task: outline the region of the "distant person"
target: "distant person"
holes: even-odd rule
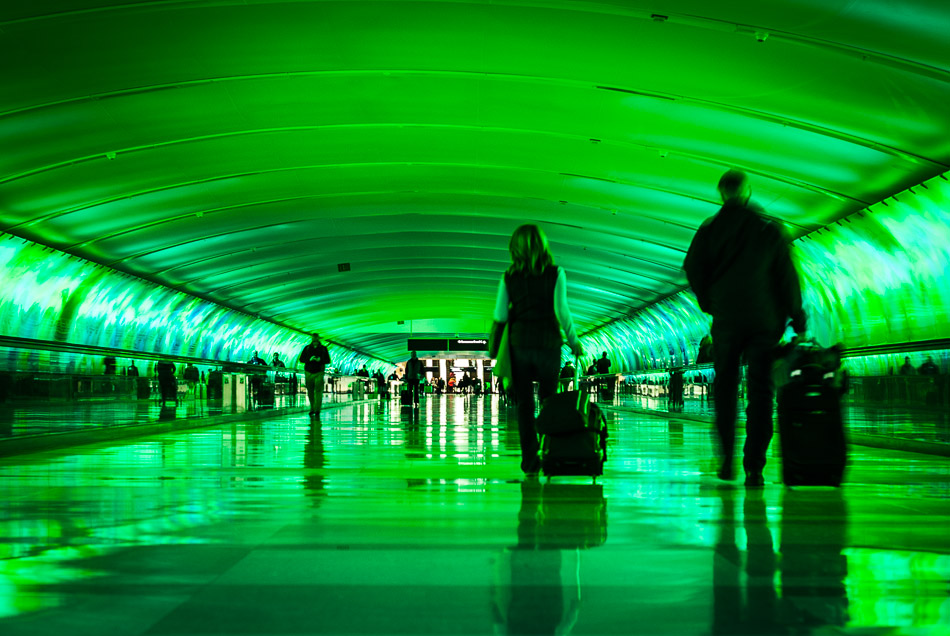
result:
[[[366,365],[363,365],[362,369],[358,370],[355,375],[358,377],[369,378],[370,376],[369,372]]]
[[[918,372],[911,363],[910,357],[905,357],[904,364],[900,367],[899,371],[900,375],[914,375]]]
[[[167,361],[159,361],[155,366],[155,371],[158,378],[161,399],[163,406],[166,400],[173,400],[177,402],[177,382],[175,374],[176,370],[174,363]]]
[[[567,361],[560,372],[559,377],[562,392],[570,390],[570,386],[575,379],[576,369],[570,361]]]
[[[610,373],[611,363],[607,356],[607,352],[603,352],[602,357],[596,361],[596,368],[597,374],[602,376]],[[607,396],[612,398],[614,385],[614,378],[607,378],[601,377],[597,379],[597,383],[601,390],[606,392]]]
[[[116,375],[117,366],[117,362],[115,356],[106,356],[104,359],[104,375]]]
[[[537,474],[540,469],[538,434],[535,425],[535,400],[533,382],[538,381],[538,397],[542,402],[556,392],[562,343],[562,329],[575,356],[582,356],[584,351],[578,339],[567,302],[567,285],[564,270],[556,266],[544,233],[537,225],[527,224],[516,228],[509,242],[511,264],[499,281],[493,319],[491,359],[497,358],[500,335],[507,322],[514,394],[517,403],[518,421],[522,454],[521,469],[527,474]]]
[[[939,374],[939,369],[937,365],[933,362],[932,356],[928,356],[925,362],[921,366],[918,371],[920,375],[935,375]]]
[[[747,176],[739,170],[729,170],[720,179],[718,187],[723,204],[719,211],[699,228],[690,245],[684,264],[687,277],[702,310],[713,317],[711,333],[714,353],[716,422],[722,460],[718,473],[719,479],[732,480],[740,357],[744,356],[747,363],[748,407],[743,463],[748,487],[762,487],[767,452],[773,433],[772,417],[774,390],[771,377],[772,351],[784,333],[789,317],[794,331],[800,335],[805,334],[806,324],[798,275],[790,255],[787,238],[779,225],[765,218],[763,208],[750,201],[751,188]]]
[[[247,364],[265,366],[267,364],[265,360],[259,356],[258,351],[255,350],[252,357]]]
[[[407,385],[407,389],[411,391],[413,408],[418,408],[419,404],[422,387],[421,383],[424,377],[424,369],[422,361],[417,357],[417,353],[413,351],[410,358],[406,363],[404,379]]]
[[[379,399],[383,399],[389,396],[389,385],[381,370],[377,370],[372,376],[376,383],[378,395]]]
[[[586,379],[582,383],[585,387],[587,391],[592,392],[596,390],[597,384],[596,378],[592,377],[597,375],[596,359],[594,360],[585,372]]]
[[[320,342],[320,337],[318,333],[312,333],[311,344],[305,345],[297,361],[304,364],[305,378],[305,384],[310,406],[310,416],[319,419],[321,409],[324,386],[324,375],[326,367],[332,361],[327,347]]]
[[[445,381],[444,379],[440,377],[437,381],[436,388],[437,393],[440,395],[445,391]]]
[[[200,378],[200,373],[197,367],[193,363],[188,363],[183,371],[183,379],[193,384],[198,382]]]
[[[603,352],[602,357],[596,361],[596,372],[599,374],[608,374],[610,371],[611,363],[607,356],[607,352]]]
[[[133,360],[131,361],[129,366],[127,370],[127,376],[134,377],[139,377],[139,371]]]
[[[276,369],[285,369],[286,367],[285,363],[279,358],[279,353],[275,352],[272,357],[270,366]],[[275,384],[278,383],[284,384],[288,382],[288,378],[279,371],[275,371]]]

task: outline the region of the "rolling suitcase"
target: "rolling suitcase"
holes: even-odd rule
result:
[[[547,399],[536,421],[537,430],[541,437],[541,468],[546,476],[571,475],[596,477],[603,474],[603,465],[607,458],[606,447],[607,432],[605,416],[598,406],[589,402],[587,393],[573,391],[556,394]]]
[[[776,362],[774,378],[778,387],[777,411],[784,483],[789,486],[819,485],[840,487],[846,463],[846,446],[841,409],[840,349],[836,347],[825,349],[813,343],[805,343],[787,348]]]
[[[412,398],[412,391],[409,389],[402,389],[400,392],[400,406],[412,406],[413,401]]]

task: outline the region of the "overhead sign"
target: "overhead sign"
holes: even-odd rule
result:
[[[429,351],[440,352],[447,351],[447,339],[408,339],[407,343],[408,345],[407,351]]]
[[[467,352],[474,351],[488,351],[488,338],[464,338],[460,339],[448,339],[448,351],[463,351]]]

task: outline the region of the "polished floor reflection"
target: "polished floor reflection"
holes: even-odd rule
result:
[[[490,397],[430,396],[419,412],[374,402],[327,411],[320,425],[295,415],[60,452],[17,457],[0,461],[0,633],[5,634],[621,634],[937,634],[950,632],[950,468],[946,458],[854,447],[846,485],[840,489],[787,489],[777,484],[778,458],[771,460],[762,491],[719,482],[712,476],[711,439],[705,426],[627,412],[610,412],[610,457],[603,478],[524,479],[518,472],[518,436],[513,416]]]

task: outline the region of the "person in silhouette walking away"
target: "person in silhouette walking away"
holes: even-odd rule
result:
[[[535,403],[533,383],[538,382],[538,396],[541,401],[556,393],[560,364],[562,330],[574,355],[583,356],[584,352],[576,333],[567,301],[565,272],[555,265],[546,237],[537,225],[529,224],[518,227],[510,238],[509,247],[512,262],[499,283],[495,306],[491,358],[497,357],[501,331],[507,322],[514,394],[517,401],[518,422],[522,455],[521,469],[529,475],[540,471],[539,441],[535,425]]]
[[[724,480],[732,480],[740,357],[744,356],[747,363],[748,406],[743,463],[747,487],[761,487],[764,483],[763,473],[767,450],[773,434],[772,416],[774,392],[771,376],[772,353],[786,328],[788,318],[796,334],[804,334],[806,326],[798,274],[791,259],[787,238],[779,225],[765,218],[763,208],[750,201],[751,188],[747,176],[739,170],[729,170],[720,179],[718,187],[723,204],[719,211],[699,228],[691,243],[684,264],[687,277],[702,310],[713,317],[711,330],[714,356],[716,407],[716,428],[720,444],[721,464],[717,475]]]

